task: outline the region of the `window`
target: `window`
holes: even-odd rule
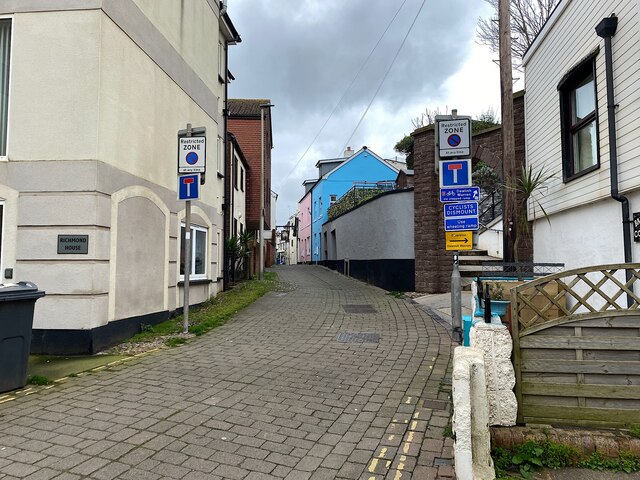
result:
[[[7,136],[8,114],[9,92],[10,53],[11,43],[11,19],[4,19],[0,21],[0,156],[7,156]]]
[[[580,63],[567,74],[560,83],[558,87],[560,93],[563,164],[563,178],[565,182],[581,176],[599,168],[597,110],[595,75],[595,56],[596,52]]]
[[[331,194],[330,197],[330,204],[332,204],[336,202],[337,200],[337,195],[335,194]]]
[[[238,160],[236,156],[234,156],[233,163],[233,172],[234,186],[235,190],[238,190]]]
[[[223,164],[222,166],[223,160],[224,151],[223,146],[223,141],[222,137],[218,137],[217,140],[217,151],[216,155],[217,159],[217,172],[219,177],[223,177]]]
[[[225,81],[224,69],[225,57],[224,47],[223,43],[219,40],[218,51],[218,70],[219,82],[224,83]]]
[[[207,277],[206,271],[207,249],[207,229],[197,226],[191,226],[191,233],[190,237],[191,245],[191,269],[190,280],[201,279],[206,279]],[[181,247],[180,262],[180,280],[184,280],[185,264],[184,251]],[[182,223],[181,232],[181,239],[184,238],[185,230],[185,225]]]
[[[243,191],[244,191],[245,178],[244,177],[244,170],[241,166],[240,168],[240,190]]]

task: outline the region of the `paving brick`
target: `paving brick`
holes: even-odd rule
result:
[[[0,452],[0,475],[17,478],[19,473],[48,480],[53,472],[63,471],[70,479],[89,475],[96,480],[178,478],[191,479],[275,478],[360,479],[375,458],[381,470],[370,474],[377,480],[402,466],[403,480],[412,472],[414,478],[436,478],[433,474],[449,475],[452,465],[435,465],[435,458],[452,459],[451,443],[442,442],[443,425],[449,424],[450,360],[452,349],[448,333],[426,313],[407,301],[390,298],[384,292],[318,267],[298,266],[278,269],[280,277],[295,286],[291,292],[269,294],[236,315],[235,320],[178,349],[168,349],[103,372],[71,379],[49,390],[0,405],[3,422],[3,445],[7,450]],[[379,333],[382,341],[376,345],[338,343],[334,336],[339,330]],[[347,304],[374,304],[377,313],[346,316],[341,306]],[[2,469],[12,466],[2,462],[11,453],[19,464],[36,469],[6,474]]]

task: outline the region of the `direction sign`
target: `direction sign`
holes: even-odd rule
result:
[[[200,198],[200,175],[196,173],[197,174],[184,175],[178,176],[178,200],[195,200]]]
[[[453,231],[451,232],[445,232],[445,245],[447,252],[452,250],[456,251],[461,250],[472,250],[473,247],[472,242],[472,231]]]
[[[445,218],[445,231],[448,232],[452,231],[471,230],[478,230],[479,226],[478,216],[474,217],[467,217]]]
[[[476,186],[471,187],[455,188],[440,188],[440,202],[445,203],[450,202],[469,201],[473,200],[475,201],[479,200],[480,192],[480,188]]]
[[[444,205],[444,214],[445,218],[450,218],[478,216],[478,202],[466,202],[448,203]]]
[[[472,183],[471,166],[471,159],[461,159],[459,160],[448,160],[440,162],[439,174],[440,184],[440,188],[455,187],[471,187]]]
[[[206,169],[206,136],[193,136],[191,137],[180,137],[178,147],[178,173],[205,173]]]
[[[437,120],[438,124],[438,152],[440,158],[464,157],[470,155],[471,121],[470,117],[459,117],[455,119],[445,120]]]

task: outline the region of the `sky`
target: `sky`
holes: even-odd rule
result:
[[[357,151],[364,145],[383,158],[404,159],[392,149],[396,143],[415,129],[411,121],[428,109],[448,113],[455,107],[460,115],[477,116],[491,108],[498,113],[500,109],[499,73],[495,55],[486,47],[475,43],[477,18],[491,16],[491,7],[483,0],[228,0],[228,12],[243,41],[229,49],[229,68],[236,79],[229,86],[229,98],[269,98],[274,106],[272,112],[273,143],[272,160],[272,189],[278,194],[277,225],[285,225],[304,193],[303,180],[318,178],[316,163],[320,159],[341,157],[346,145]],[[366,115],[355,129],[365,111]]]

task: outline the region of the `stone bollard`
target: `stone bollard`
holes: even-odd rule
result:
[[[517,417],[517,401],[513,389],[515,385],[515,372],[511,361],[512,343],[512,338],[506,326],[480,322],[475,324],[470,333],[470,344],[483,352],[484,356],[489,412],[489,425],[511,426],[515,425]]]
[[[490,454],[490,434],[488,422],[488,409],[486,391],[486,379],[482,350],[466,347],[455,347],[454,356],[452,382],[452,392],[454,408],[453,421],[453,427],[455,434],[454,450],[455,464],[455,470],[458,480],[493,480],[495,476],[492,460]]]

